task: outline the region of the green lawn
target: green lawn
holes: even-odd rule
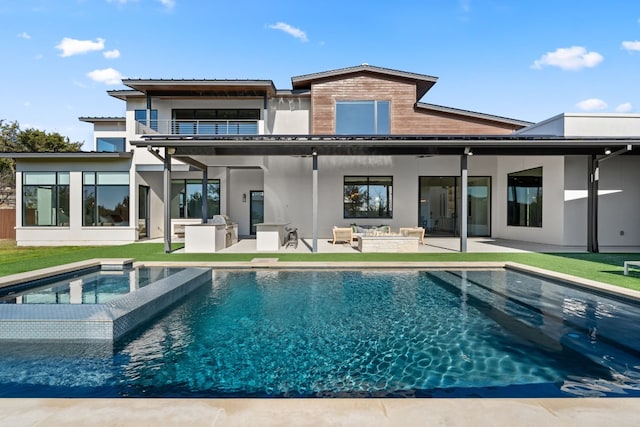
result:
[[[408,254],[332,254],[328,253],[316,254],[278,254],[280,261],[372,261],[381,262],[414,261],[512,261],[633,289],[640,290],[640,272],[632,272],[630,276],[623,276],[623,260],[640,260],[640,253],[611,253],[599,254],[577,253],[444,253],[426,254],[422,253]],[[274,257],[274,254],[165,254],[161,243],[132,244],[120,246],[92,247],[16,247],[14,241],[0,241],[0,277],[11,274],[93,258],[133,258],[139,261],[248,261],[257,257]]]

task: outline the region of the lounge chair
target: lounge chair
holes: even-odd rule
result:
[[[419,239],[419,243],[424,245],[425,244],[424,237],[424,233],[425,231],[423,227],[406,227],[404,228],[400,228],[399,230],[399,234],[403,236],[414,237],[418,237]]]
[[[334,245],[339,241],[351,244],[353,238],[352,231],[352,227],[333,227],[333,239],[332,243]]]

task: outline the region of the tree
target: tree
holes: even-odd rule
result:
[[[56,132],[50,133],[31,128],[25,130],[21,130],[17,121],[10,122],[0,119],[0,152],[73,152],[80,151],[82,144],[81,142],[70,142],[69,138],[63,136]],[[15,161],[12,159],[0,158],[0,206],[13,203],[15,190]]]

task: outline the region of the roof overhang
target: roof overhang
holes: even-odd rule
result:
[[[134,90],[149,96],[171,95],[172,96],[224,96],[228,97],[239,96],[273,96],[276,92],[275,86],[271,80],[175,80],[153,79],[124,79],[122,83]]]
[[[549,155],[557,156],[572,155],[604,155],[605,148],[613,151],[630,148],[630,154],[640,154],[640,138],[569,138],[509,135],[484,136],[438,135],[404,135],[382,136],[360,135],[339,136],[333,135],[295,135],[226,136],[214,137],[207,135],[144,135],[141,140],[130,142],[135,146],[170,147],[175,148],[175,155],[278,155],[301,156],[310,155],[314,149],[320,155],[408,155],[423,156],[472,154],[496,156]]]
[[[0,154],[0,158],[24,159],[45,160],[110,160],[119,160],[132,158],[133,154],[132,152],[55,152],[22,152],[16,153],[2,152]]]

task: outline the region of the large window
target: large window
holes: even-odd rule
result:
[[[69,172],[23,172],[23,178],[22,196],[23,202],[22,226],[69,226]]]
[[[542,227],[542,167],[522,171],[508,174],[508,200],[507,225],[512,226],[537,227]]]
[[[101,137],[96,139],[96,146],[98,152],[125,152],[125,137]]]
[[[141,110],[135,110],[135,120],[143,125],[147,125],[147,109]],[[154,109],[151,112],[150,122],[149,125],[152,130],[158,131],[158,111]]]
[[[129,172],[83,172],[83,226],[129,226]]]
[[[179,218],[202,218],[202,180],[174,179],[171,184],[171,217],[176,219]],[[209,217],[220,214],[220,181],[216,179],[207,181],[207,212]]]
[[[380,134],[384,135],[390,133],[390,101],[370,101],[336,101],[336,134],[357,134],[361,135],[374,134]]]
[[[343,202],[344,206],[344,218],[392,218],[392,213],[393,177],[388,177],[344,176]]]

